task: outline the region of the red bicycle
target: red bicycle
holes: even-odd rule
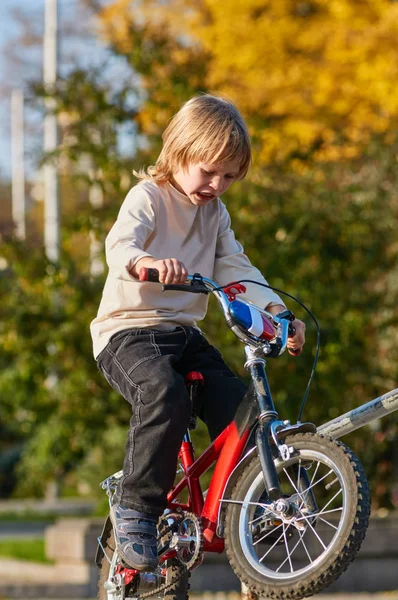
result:
[[[197,274],[188,277],[186,285],[164,285],[162,289],[198,293],[213,293],[220,305],[228,326],[245,345],[246,367],[251,375],[251,383],[235,418],[202,454],[195,459],[189,429],[183,439],[179,456],[182,477],[169,492],[167,509],[158,522],[158,549],[160,564],[155,573],[146,573],[127,568],[120,559],[110,519],[106,520],[97,551],[96,563],[100,569],[99,600],[122,600],[126,598],[165,597],[169,600],[185,600],[188,596],[190,572],[200,565],[206,552],[226,552],[230,564],[238,577],[254,595],[283,600],[297,600],[320,592],[338,578],[355,556],[364,538],[370,514],[370,494],[365,474],[357,458],[347,446],[331,438],[319,435],[314,424],[280,420],[274,406],[265,370],[265,358],[279,356],[286,348],[293,315],[289,310],[275,316],[235,296],[246,289],[240,281],[223,287],[211,280]],[[122,475],[122,470],[101,482],[112,504],[117,483]],[[201,384],[201,374],[191,373],[185,379],[192,395]],[[207,492],[202,492],[200,477],[214,464],[214,470]],[[141,280],[158,281],[158,273],[146,268],[140,275]],[[183,503],[179,498],[185,489],[188,497]]]

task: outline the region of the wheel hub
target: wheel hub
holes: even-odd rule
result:
[[[274,502],[271,506],[271,510],[275,511],[278,516],[287,518],[297,516],[299,512],[297,505],[293,502],[285,498],[281,498]]]

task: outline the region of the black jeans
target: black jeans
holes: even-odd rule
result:
[[[128,436],[123,470],[124,474],[119,486],[117,495],[121,504],[139,511],[157,515],[161,515],[167,505],[167,494],[173,484],[179,448],[188,424],[191,412],[190,400],[183,377],[190,371],[199,371],[203,374],[205,383],[194,407],[196,414],[206,423],[211,439],[215,438],[233,419],[237,408],[246,391],[246,387],[225,364],[220,353],[208,343],[204,336],[196,328],[180,326],[170,332],[153,329],[131,329],[115,334],[97,359],[99,368],[113,388],[121,394],[131,405],[133,409]]]

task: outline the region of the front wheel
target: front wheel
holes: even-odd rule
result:
[[[227,508],[225,525],[226,551],[231,565],[238,577],[257,595],[276,600],[297,600],[318,593],[338,578],[354,558],[364,538],[370,514],[370,496],[366,477],[358,460],[348,447],[333,439],[314,434],[298,434],[287,438],[285,442],[289,449],[289,459],[275,458],[283,496],[279,504],[271,501],[266,493],[263,475],[259,459],[255,454],[238,480]]]

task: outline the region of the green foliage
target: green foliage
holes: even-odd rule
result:
[[[23,453],[18,468],[17,494],[43,494],[47,483],[55,479],[83,494],[100,494],[99,481],[121,468],[130,412],[128,404],[116,394],[98,372],[92,356],[89,324],[96,314],[104,279],[90,277],[87,256],[90,230],[103,240],[129,187],[133,184],[131,160],[121,155],[117,143],[118,127],[129,123],[134,132],[135,169],[153,163],[161,146],[160,134],[170,115],[196,91],[206,91],[207,54],[169,29],[129,19],[121,40],[111,42],[110,52],[124,60],[126,75],[134,84],[105,84],[99,71],[76,71],[59,84],[55,96],[64,134],[59,151],[68,177],[76,177],[66,195],[69,213],[63,227],[63,258],[58,266],[48,262],[41,251],[15,242],[6,242],[1,254],[8,260],[8,269],[0,273],[3,320],[0,325],[0,387],[2,399],[2,453],[11,445]],[[320,424],[397,386],[397,358],[398,290],[396,274],[398,251],[396,236],[398,215],[396,159],[398,148],[373,134],[364,154],[349,163],[339,159],[331,167],[301,158],[300,173],[288,171],[284,163],[266,165],[259,153],[248,180],[233,185],[224,198],[232,217],[233,227],[250,258],[272,284],[296,296],[309,307],[320,323],[322,344],[318,368],[303,418]],[[397,506],[397,418],[393,415],[348,437],[363,463],[372,484],[374,507]],[[267,364],[275,403],[282,417],[295,420],[313,363],[316,333],[314,325],[304,310],[286,298],[287,305],[307,324],[308,341],[301,357],[284,356]],[[213,343],[218,346],[227,362],[241,377],[245,378],[243,347],[227,328],[215,302],[211,300],[208,315],[201,326]],[[85,199],[77,206],[70,201],[72,194],[95,181],[105,194],[104,208],[92,208]],[[207,439],[203,426],[196,434],[198,455]],[[129,91],[136,100],[131,104]]]
[[[316,374],[303,418],[321,424],[396,387],[398,376],[398,352],[396,342],[397,320],[397,289],[395,272],[398,256],[396,237],[398,210],[396,194],[390,192],[397,187],[396,148],[383,146],[375,140],[361,160],[347,166],[339,165],[299,177],[288,172],[256,169],[251,180],[231,188],[225,196],[237,237],[242,241],[251,260],[265,275],[271,284],[299,298],[313,312],[321,327],[321,351]],[[363,461],[372,483],[374,506],[391,506],[397,478],[394,456],[397,451],[396,437],[398,418],[392,414],[380,422],[358,431],[350,437],[350,444]],[[277,360],[268,360],[268,373],[277,409],[284,418],[296,419],[314,359],[316,336],[315,326],[304,310],[290,299],[285,297],[286,304],[307,324],[307,343],[303,354],[294,360],[287,354]],[[243,349],[223,325],[214,305],[203,327],[237,373],[243,376]],[[377,474],[383,470],[383,482]]]
[[[3,248],[11,269],[1,277],[5,284],[2,288],[1,299],[5,320],[1,323],[0,386],[2,393],[2,419],[10,432],[16,432],[23,446],[22,459],[19,468],[18,493],[42,495],[48,482],[54,479],[63,479],[80,465],[90,448],[100,443],[99,432],[120,422],[127,422],[128,416],[119,405],[119,398],[112,392],[97,370],[92,355],[88,326],[95,313],[98,299],[103,281],[93,281],[88,275],[76,271],[73,261],[65,256],[58,268],[48,262],[41,252],[32,253],[26,261],[26,249],[21,245],[8,243]]]

